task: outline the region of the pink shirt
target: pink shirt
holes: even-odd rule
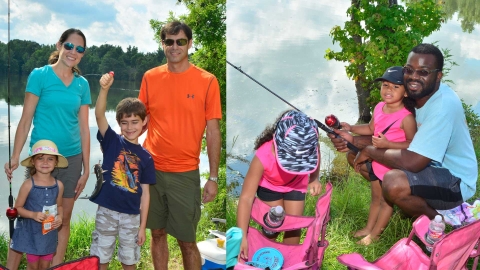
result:
[[[289,192],[295,190],[302,192],[306,192],[308,184],[309,175],[300,175],[288,173],[282,170],[278,164],[275,155],[273,151],[273,140],[270,140],[258,148],[256,152],[257,157],[263,165],[264,171],[261,179],[259,185],[270,190],[283,193]]]
[[[384,134],[389,141],[396,142],[402,142],[406,141],[405,132],[400,127],[404,118],[411,113],[405,108],[393,113],[388,114],[383,112],[383,108],[386,102],[381,102],[376,105],[374,112],[374,136],[378,136],[378,133],[382,132],[389,126],[394,123],[385,134]],[[375,174],[382,181],[385,173],[392,169],[379,163],[375,161],[372,162],[372,167]]]

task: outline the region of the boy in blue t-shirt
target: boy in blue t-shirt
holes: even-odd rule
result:
[[[104,74],[100,80],[101,89],[95,107],[95,112],[98,129],[97,137],[103,150],[103,162],[102,166],[104,182],[97,196],[89,200],[99,205],[96,215],[95,228],[92,234],[92,242],[89,254],[100,257],[101,269],[107,269],[113,254],[117,237],[119,242],[118,255],[119,260],[122,264],[123,269],[134,269],[140,258],[140,247],[146,240],[146,224],[150,198],[149,185],[156,184],[154,164],[151,155],[138,143],[138,139],[146,122],[146,109],[144,104],[136,98],[128,98],[121,100],[116,109],[116,119],[121,129],[121,135],[115,133],[108,124],[105,114],[108,91],[113,82],[113,74]]]

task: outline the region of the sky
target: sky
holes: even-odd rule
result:
[[[94,45],[99,46],[105,43],[115,46],[119,45],[125,50],[129,45],[137,47],[141,53],[157,51],[158,45],[153,39],[154,34],[149,24],[149,19],[155,19],[163,21],[168,17],[171,10],[176,17],[188,12],[184,4],[177,4],[177,0],[160,1],[156,0],[105,0],[101,1],[93,0],[70,1],[66,0],[10,0],[10,39],[30,40],[42,44],[56,44],[63,31],[69,28],[79,28],[87,37],[87,47]],[[0,41],[4,43],[8,42],[8,0],[0,0]]]

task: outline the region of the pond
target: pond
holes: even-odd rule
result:
[[[108,96],[106,117],[113,130],[120,133],[120,129],[115,119],[115,108],[119,101],[126,97],[137,97],[140,82],[128,82],[116,80],[112,86]],[[10,121],[11,151],[13,151],[13,142],[17,125],[20,119],[23,107],[24,92],[27,76],[17,77],[13,76],[10,81],[11,100],[10,113]],[[0,154],[0,162],[1,168],[8,160],[9,145],[8,138],[8,108],[6,99],[7,93],[7,77],[0,77]],[[102,154],[99,143],[96,138],[98,129],[96,125],[94,110],[94,106],[100,89],[98,81],[99,76],[89,76],[88,78],[91,90],[92,102],[89,112],[89,120],[91,143],[90,163],[92,167],[102,159]],[[75,204],[73,212],[73,221],[77,220],[81,217],[85,217],[94,218],[97,206],[87,199],[78,199]],[[9,186],[7,179],[2,169],[0,176],[0,205],[4,205],[6,211],[8,206]],[[19,167],[14,173],[12,184],[12,193],[15,199],[24,178],[24,167]],[[92,169],[86,187],[81,195],[81,198],[90,195],[94,188],[96,179]],[[0,214],[0,233],[8,231],[8,221],[3,210]],[[207,155],[202,153],[200,157],[200,172],[209,171]],[[30,138],[29,136],[21,153],[21,159],[28,156],[28,149]],[[140,136],[140,141],[143,142],[147,133]],[[202,178],[202,186],[206,180]]]
[[[333,45],[329,33],[335,25],[343,26],[345,21],[350,20],[345,13],[351,1],[308,0],[294,1],[280,0],[248,1],[228,0],[227,5],[227,60],[235,65],[296,107],[310,116],[322,121],[328,114],[334,114],[342,121],[354,123],[358,120],[358,109],[354,82],[347,78],[343,62],[328,61],[323,57],[328,48],[337,51],[341,50],[337,44]],[[253,144],[255,139],[263,130],[267,124],[271,124],[282,111],[290,109],[288,105],[227,64],[227,150],[228,182],[237,181],[241,183],[253,154]],[[423,40],[427,43],[437,42],[440,48],[447,48],[451,50],[452,58],[459,66],[454,66],[447,78],[455,82],[451,86],[466,103],[478,108],[480,89],[480,25],[475,25],[476,29],[470,33],[462,32],[460,21],[456,12],[452,18],[442,25],[441,29]],[[322,156],[322,170],[330,161],[333,153],[321,144]],[[241,188],[236,188],[235,193],[239,192]]]

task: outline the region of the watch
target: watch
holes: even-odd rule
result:
[[[208,180],[210,181],[214,181],[212,182],[218,183],[218,177],[209,177]]]

